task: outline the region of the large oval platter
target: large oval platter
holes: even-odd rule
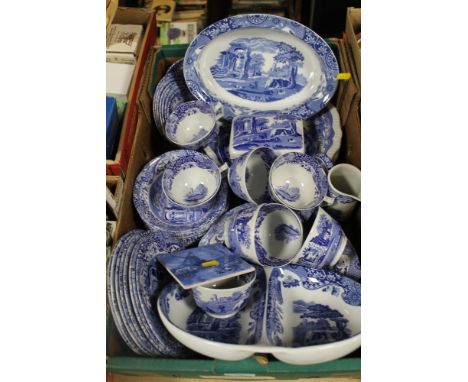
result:
[[[225,119],[231,119],[236,115],[255,112],[274,112],[293,113],[301,119],[309,118],[324,108],[336,91],[337,85],[338,63],[331,49],[323,39],[311,30],[298,22],[277,16],[261,14],[250,14],[230,17],[219,21],[204,29],[191,43],[185,55],[183,69],[187,86],[195,97],[211,104],[222,104]]]

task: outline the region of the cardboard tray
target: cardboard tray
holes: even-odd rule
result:
[[[106,174],[125,177],[128,166],[138,120],[137,103],[137,97],[140,87],[144,69],[150,47],[153,46],[156,36],[156,21],[154,12],[149,12],[145,9],[133,8],[118,8],[113,19],[113,23],[130,24],[138,24],[146,26],[140,46],[134,73],[130,86],[127,105],[125,110],[117,152],[113,160],[106,160]]]
[[[107,326],[107,370],[109,374],[117,373],[121,375],[159,375],[186,378],[200,378],[245,380],[266,379],[290,379],[328,377],[347,379],[355,379],[360,377],[360,349],[344,358],[321,364],[302,366],[286,364],[273,358],[260,357],[258,362],[255,357],[235,362],[210,359],[202,356],[196,359],[171,359],[143,357],[134,355],[121,339],[112,319],[112,315],[108,313]],[[145,66],[142,82],[138,94],[138,118],[134,143],[134,147],[129,158],[129,164],[122,199],[122,204],[117,225],[115,239],[116,240],[131,229],[144,227],[133,206],[132,195],[134,181],[139,172],[147,162],[168,149],[168,143],[157,133],[152,114],[152,96],[157,83],[170,65],[184,55],[187,45],[175,45],[162,48],[151,49]]]
[[[347,44],[348,44],[352,54],[352,59],[356,68],[357,73],[357,77],[360,83],[361,77],[361,49],[358,43],[358,38],[356,34],[361,32],[361,8],[356,8],[351,7],[347,9],[347,13],[345,31],[345,40]]]

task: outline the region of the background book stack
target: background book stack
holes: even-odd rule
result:
[[[159,44],[164,45],[185,44],[189,43],[194,39],[198,32],[202,30],[206,25],[207,7],[207,0],[153,0],[150,7],[155,10],[159,31]]]

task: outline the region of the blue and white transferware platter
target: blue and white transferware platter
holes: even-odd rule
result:
[[[204,29],[191,43],[185,55],[183,69],[187,86],[195,97],[211,104],[222,103],[224,118],[231,119],[236,115],[257,112],[293,114],[302,119],[308,118],[320,111],[329,102],[337,88],[338,63],[331,49],[324,40],[311,30],[298,22],[277,16],[262,14],[250,14],[230,17],[219,21]]]
[[[257,278],[247,306],[233,317],[226,319],[217,319],[209,316],[196,306],[191,295],[175,283],[168,284],[161,293],[158,302],[158,309],[162,322],[175,338],[188,347],[208,357],[226,360],[239,360],[244,359],[256,353],[271,353],[278,359],[284,362],[294,364],[312,364],[330,361],[345,356],[360,347],[360,309],[361,301],[360,284],[343,276],[323,270],[318,270],[295,265],[288,265],[281,268],[257,268]]]

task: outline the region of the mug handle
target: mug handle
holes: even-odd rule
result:
[[[326,171],[330,170],[333,166],[333,162],[330,159],[326,154],[317,154],[313,156],[321,165],[324,169]]]

